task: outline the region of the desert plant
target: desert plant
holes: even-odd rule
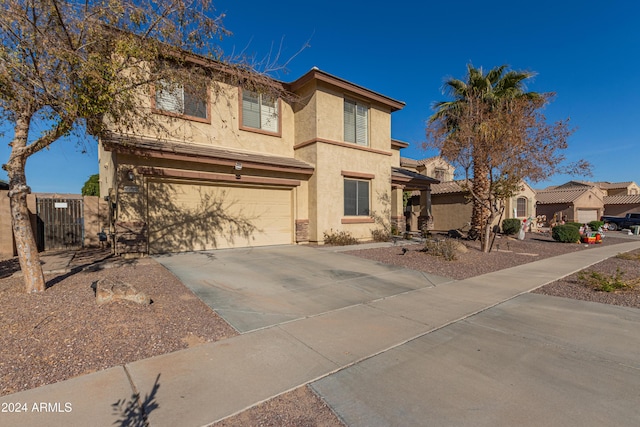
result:
[[[329,232],[325,231],[324,233],[324,243],[330,245],[342,246],[358,244],[358,240],[352,236],[350,232],[346,231],[335,231],[334,232],[332,228]]]
[[[567,243],[575,243],[580,241],[580,236],[579,229],[572,225],[567,224],[563,225],[559,225],[552,228],[552,238],[558,242]]]
[[[371,232],[372,240],[376,242],[387,242],[389,241],[391,237],[390,233],[383,229],[372,229]]]
[[[604,222],[600,221],[592,221],[588,223],[588,227],[589,226],[591,230],[597,230],[604,225]]]
[[[610,276],[610,275],[603,274],[596,271],[583,271],[578,274],[578,279],[583,282],[592,287],[596,290],[604,292],[610,292],[618,290],[624,290],[633,289],[637,283],[628,283],[623,280],[624,273],[618,267],[615,274]]]
[[[447,238],[440,240],[426,240],[425,245],[424,251],[434,256],[439,256],[443,258],[448,261],[452,261],[457,259],[456,253],[456,249],[458,242],[454,239]]]
[[[519,219],[515,218],[511,218],[503,220],[502,225],[502,230],[503,234],[510,235],[517,234],[520,230],[521,226],[521,222]]]
[[[629,252],[626,252],[622,253],[618,253],[615,257],[619,259],[634,261],[640,261],[640,253],[634,252],[633,253]]]
[[[571,226],[574,227],[578,229],[584,225],[584,224],[576,222],[567,222],[563,225]]]

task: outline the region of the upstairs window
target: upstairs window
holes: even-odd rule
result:
[[[208,120],[208,99],[207,94],[183,84],[171,84],[167,82],[160,82],[155,93],[155,105],[156,109],[169,113],[199,119],[202,121]]]
[[[349,179],[344,179],[344,216],[368,216],[370,212],[369,199],[369,181]]]
[[[368,106],[351,100],[344,100],[344,141],[357,144],[357,145],[368,146]]]
[[[445,173],[446,173],[445,169],[440,168],[436,168],[434,172],[434,178],[442,182],[445,181]]]
[[[258,129],[269,132],[275,133],[279,133],[279,116],[278,118],[279,107],[278,100],[268,95],[245,90],[242,90],[242,127]]]

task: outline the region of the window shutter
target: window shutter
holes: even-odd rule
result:
[[[344,216],[357,215],[357,181],[353,180],[344,179]]]
[[[356,142],[356,121],[355,112],[356,106],[353,102],[345,100],[344,103],[344,141],[354,143]]]
[[[356,140],[355,142],[359,145],[368,146],[368,108],[364,106],[360,105],[356,105]]]
[[[242,106],[243,110],[242,121],[242,125],[245,126],[259,129],[261,125],[260,118],[260,112],[259,95],[256,93],[244,90],[243,91],[243,101]]]

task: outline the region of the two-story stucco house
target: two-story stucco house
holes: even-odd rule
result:
[[[406,190],[427,192],[437,180],[400,167],[400,150],[409,144],[391,139],[391,114],[403,108],[404,103],[314,68],[292,83],[273,82],[293,94],[295,101],[273,98],[221,82],[205,93],[191,93],[183,87],[155,89],[146,101],[150,115],[179,117],[168,125],[172,131],[161,137],[147,130],[101,137],[99,153],[101,194],[109,194],[111,230],[117,254],[139,254],[315,242],[323,242],[325,232],[347,231],[360,240],[370,240],[372,229],[381,227],[382,222],[404,228],[402,193]]]

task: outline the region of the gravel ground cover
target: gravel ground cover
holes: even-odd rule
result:
[[[0,344],[0,395],[5,395],[141,359],[227,338],[238,334],[231,327],[164,268],[150,258],[132,261],[108,260],[95,264],[93,268],[60,275],[47,276],[49,287],[43,294],[24,294],[22,278],[14,275],[19,269],[16,258],[0,261]],[[560,244],[543,234],[531,234],[523,241],[507,238],[496,239],[493,253],[482,255],[477,242],[465,242],[466,253],[459,253],[456,260],[448,261],[421,251],[421,245],[398,245],[385,248],[356,250],[347,253],[380,262],[398,265],[456,279],[462,279],[569,252],[587,250],[592,247],[576,244]],[[341,422],[322,401],[308,387],[301,387],[220,422],[215,426],[343,426]],[[544,294],[640,308],[640,289],[614,292],[601,292],[584,285],[575,274],[534,291]],[[98,279],[120,279],[147,293],[154,300],[150,306],[139,306],[130,302],[118,302],[97,306],[92,286]],[[640,277],[640,251],[633,251],[626,257],[613,257],[587,269],[611,276],[621,271],[625,280],[631,281]],[[105,254],[99,251],[94,254],[78,254],[83,266],[104,258]],[[625,239],[606,236],[603,245],[622,243]]]

